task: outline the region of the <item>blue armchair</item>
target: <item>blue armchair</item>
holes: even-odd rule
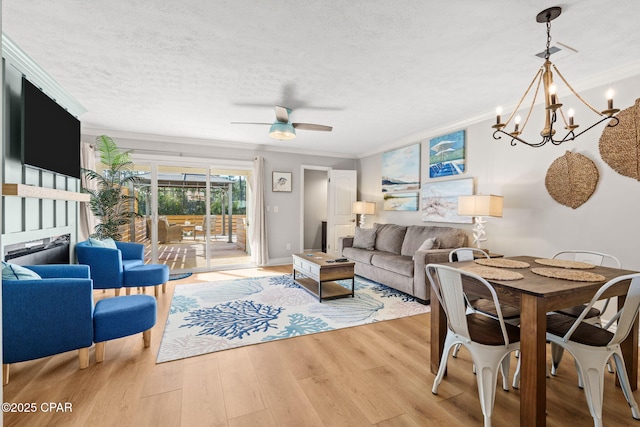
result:
[[[94,289],[115,289],[116,296],[119,295],[120,290],[125,284],[124,278],[126,270],[138,266],[144,265],[144,245],[142,244],[127,242],[115,242],[117,249],[103,247],[93,246],[91,242],[88,240],[77,244],[75,249],[78,261],[78,263],[90,266],[91,276],[93,283]]]
[[[114,289],[117,297],[121,288],[125,287],[128,296],[132,287],[138,287],[155,286],[155,296],[159,295],[158,288],[162,284],[162,292],[166,293],[166,284],[169,278],[169,267],[163,264],[144,264],[144,244],[128,242],[115,242],[116,249],[105,247],[95,246],[92,240],[80,242],[76,245],[76,253],[79,264],[89,265],[95,289]]]
[[[36,359],[73,350],[79,350],[80,369],[85,369],[89,363],[89,349],[93,341],[93,288],[88,267],[83,265],[42,265],[25,267],[39,275],[42,279],[8,280],[3,277],[2,286],[2,303],[3,385],[9,382],[9,364]]]

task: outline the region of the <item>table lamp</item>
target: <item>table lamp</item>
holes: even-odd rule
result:
[[[364,228],[365,220],[365,215],[370,214],[375,214],[375,203],[371,202],[361,201],[353,202],[352,209],[352,214],[360,214],[359,225],[360,228]]]
[[[475,218],[475,225],[473,229],[474,242],[481,250],[481,242],[486,241],[486,232],[484,226],[485,222],[482,217],[485,216],[502,217],[503,205],[503,197],[496,195],[473,195],[469,196],[458,196],[458,215],[465,216],[471,216]]]

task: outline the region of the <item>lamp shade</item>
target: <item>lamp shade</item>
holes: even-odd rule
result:
[[[458,215],[465,216],[483,216],[502,217],[503,207],[503,197],[495,195],[473,195],[469,196],[458,196]]]
[[[288,123],[278,122],[274,122],[271,126],[269,132],[270,137],[281,140],[288,140],[292,139],[296,137],[295,129],[292,124]]]
[[[375,213],[375,203],[371,202],[361,201],[355,201],[357,202],[353,202],[352,209],[352,213],[355,214],[359,214],[370,215]]]

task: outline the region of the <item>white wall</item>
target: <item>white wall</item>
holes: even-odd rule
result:
[[[624,268],[640,270],[640,259],[636,245],[640,239],[640,229],[638,225],[638,210],[640,206],[640,182],[617,173],[600,158],[598,144],[605,124],[601,124],[575,140],[558,146],[548,144],[540,148],[533,148],[520,144],[512,148],[507,139],[493,140],[491,126],[494,121],[486,121],[467,127],[467,170],[465,174],[454,178],[475,177],[476,193],[504,195],[504,212],[502,218],[487,218],[486,230],[489,240],[483,245],[495,252],[507,255],[529,255],[548,257],[562,249],[590,249],[612,254],[619,258]],[[568,150],[588,156],[596,164],[600,178],[595,192],[587,202],[575,210],[555,202],[545,188],[546,171],[555,159],[563,155]],[[405,224],[422,224],[420,212],[382,212],[381,173],[381,153],[360,160],[359,198],[377,202],[377,214],[368,221]],[[640,75],[610,84],[615,91],[615,107],[623,109],[631,107],[640,95]],[[598,109],[606,108],[605,93],[609,85],[582,92],[583,97]],[[538,106],[526,129],[525,139],[535,139],[542,127],[542,118]],[[428,139],[441,135],[431,135],[418,142],[422,142],[422,182],[436,182],[423,176],[428,173]],[[576,104],[576,120],[583,128],[594,121],[597,116]],[[472,225],[464,224],[432,223],[431,225],[451,225],[471,230]],[[568,105],[569,97],[560,92],[561,101]]]

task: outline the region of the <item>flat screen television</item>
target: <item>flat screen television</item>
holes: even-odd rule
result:
[[[25,165],[80,179],[80,121],[29,81],[23,77],[22,82],[22,147],[23,161]]]

